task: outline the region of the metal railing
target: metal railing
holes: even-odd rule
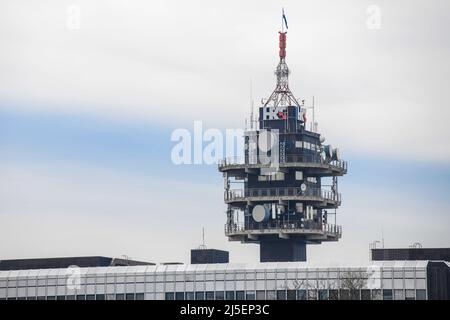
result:
[[[342,236],[342,227],[338,225],[330,224],[324,224],[316,223],[313,221],[298,221],[290,222],[274,221],[263,223],[234,223],[232,222],[225,224],[225,234],[234,234],[245,233],[249,231],[259,231],[264,232],[265,230],[272,231],[276,230],[279,231],[287,231],[304,230],[315,231],[328,234]]]
[[[241,189],[233,189],[225,190],[224,195],[225,201],[236,201],[243,200],[248,197],[281,197],[285,196],[290,197],[316,197],[328,200],[337,202],[341,203],[341,195],[337,193],[330,190],[326,190],[319,188],[307,187],[306,191],[302,191],[300,187],[281,187],[279,188],[249,188],[245,190]]]
[[[315,155],[297,155],[291,154],[279,159],[279,164],[300,163],[309,163],[329,165],[338,169],[347,170],[347,162],[342,160],[338,160],[328,161],[322,158],[319,154]],[[255,156],[251,157],[228,157],[219,161],[218,166],[220,168],[227,166],[238,165],[250,164],[254,164],[267,165],[267,163],[261,162],[259,158]]]

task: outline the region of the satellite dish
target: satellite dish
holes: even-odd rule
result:
[[[302,183],[301,186],[301,191],[304,192],[306,191],[307,187],[305,183]]]
[[[267,221],[269,217],[270,211],[269,213],[269,209],[262,205],[257,205],[253,208],[252,213],[252,218],[253,218],[255,222],[260,222]]]

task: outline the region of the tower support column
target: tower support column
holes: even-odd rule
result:
[[[301,240],[293,239],[275,239],[271,240],[265,240],[260,243],[260,262],[279,262],[302,261],[306,261],[306,242]]]

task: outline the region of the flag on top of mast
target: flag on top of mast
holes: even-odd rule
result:
[[[282,21],[283,19],[282,24],[282,26],[285,25],[287,30],[288,28],[287,19],[285,14],[284,12],[284,8],[282,8]],[[283,23],[284,21],[284,25]]]

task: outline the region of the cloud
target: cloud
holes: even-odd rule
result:
[[[50,0],[43,2],[17,1],[3,3],[0,15],[0,103],[1,107],[37,112],[81,113],[105,118],[144,119],[171,127],[187,126],[197,119],[206,121],[210,126],[241,127],[249,110],[249,82],[253,79],[255,101],[270,94],[275,80],[272,72],[277,62],[277,29],[280,23],[280,4],[255,1],[166,1],[158,3],[138,1],[131,4],[125,1],[86,1],[66,2]],[[346,151],[446,162],[450,161],[449,130],[447,120],[450,116],[448,84],[450,69],[448,41],[444,41],[449,24],[447,1],[436,1],[426,6],[419,1],[381,2],[381,30],[370,30],[366,28],[368,2],[350,1],[340,4],[324,1],[309,3],[288,0],[284,5],[289,19],[288,50],[288,63],[291,68],[291,87],[295,95],[309,99],[315,94],[317,105],[317,119],[332,143],[344,145]],[[66,27],[69,4],[80,7],[80,30],[71,30]]]

